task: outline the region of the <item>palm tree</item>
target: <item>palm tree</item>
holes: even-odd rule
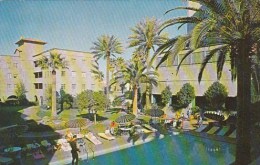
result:
[[[254,44],[257,43],[260,38],[259,17],[258,9],[260,4],[253,0],[222,0],[221,2],[213,0],[195,0],[203,6],[202,8],[188,7],[178,7],[172,10],[181,9],[191,10],[197,12],[192,16],[175,18],[169,20],[164,23],[164,28],[178,24],[193,23],[194,27],[190,34],[179,36],[170,40],[165,44],[157,49],[154,58],[159,54],[165,54],[159,65],[171,56],[175,56],[182,50],[187,49],[185,55],[181,60],[177,70],[178,71],[183,60],[190,55],[192,55],[192,52],[202,47],[210,47],[212,48],[204,59],[202,63],[198,77],[199,83],[201,80],[203,71],[206,65],[212,57],[216,55],[218,56],[217,65],[217,78],[220,79],[227,56],[230,56],[231,62],[231,68],[232,80],[237,79],[237,103],[238,111],[237,134],[236,164],[249,164],[251,158],[250,155],[250,120],[251,118],[249,109],[250,105],[251,63],[250,57],[254,54],[252,50]]]
[[[133,114],[136,115],[137,115],[137,107],[138,89],[142,80],[143,79],[144,79],[149,83],[157,86],[157,73],[154,71],[148,71],[146,65],[143,65],[143,63],[139,61],[128,61],[123,69],[117,72],[116,73],[115,82],[124,82],[124,85],[129,84],[134,93],[133,104]]]
[[[115,54],[121,54],[123,51],[122,45],[120,41],[112,35],[113,36],[106,35],[102,35],[102,36],[98,38],[98,41],[93,43],[94,45],[95,46],[90,49],[94,50],[91,52],[93,53],[95,58],[98,60],[103,57],[105,60],[106,58],[106,96],[108,101],[109,99],[109,74],[110,60],[111,56],[115,56]],[[108,104],[107,103],[106,109],[108,108]]]
[[[94,78],[100,82],[103,81],[104,77],[104,76],[103,72],[99,70],[99,65],[97,61],[96,60],[94,64],[92,64],[91,74],[92,72],[94,74]]]
[[[146,69],[150,70],[150,65],[152,65],[150,62],[150,51],[151,49],[155,50],[155,46],[159,46],[165,43],[168,39],[168,37],[166,33],[158,33],[161,31],[162,25],[157,19],[153,18],[146,18],[146,20],[142,21],[139,23],[133,28],[131,28],[132,33],[133,34],[129,36],[129,47],[136,47],[136,51],[139,52],[144,52],[140,54],[145,54],[145,57],[148,68]],[[151,86],[149,88],[147,83],[146,88],[146,108],[150,108],[151,106],[150,100],[149,97],[149,90]]]
[[[43,69],[51,69],[52,73],[52,117],[55,118],[57,114],[56,109],[56,70],[62,68],[67,68],[67,63],[64,58],[61,57],[61,54],[59,54],[56,52],[50,52],[50,57],[48,58],[45,56],[44,56],[37,62],[39,66]]]

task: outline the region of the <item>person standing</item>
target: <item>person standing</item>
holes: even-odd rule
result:
[[[75,165],[78,165],[78,158],[79,160],[78,152],[80,152],[80,151],[77,145],[77,139],[75,134],[73,137],[69,142],[70,145],[72,150],[71,149],[72,157],[72,165],[74,165],[74,161],[75,161]]]

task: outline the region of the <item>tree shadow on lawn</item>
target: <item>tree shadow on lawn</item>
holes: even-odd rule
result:
[[[23,148],[19,151],[10,153],[4,152],[4,157],[10,157],[14,160],[14,164],[48,164],[53,158],[55,151],[49,153],[46,148],[42,146],[39,149],[41,150],[45,157],[44,159],[36,159],[32,154],[34,151],[28,148],[27,149],[27,144],[31,144],[35,142],[41,144],[41,140],[48,140],[51,144],[55,144],[54,140],[59,138],[60,134],[56,133],[54,129],[47,125],[39,124],[34,120],[24,120],[21,116],[23,115],[24,118],[31,118],[22,112],[23,108],[28,108],[28,106],[7,106],[5,107],[1,107],[0,116],[1,114],[0,129],[0,145],[4,147],[3,150],[11,146],[19,147]],[[2,127],[6,125],[8,127]]]
[[[94,114],[88,113],[86,114],[81,114],[76,116],[79,117],[80,117],[88,119],[93,122],[94,120]],[[101,116],[97,114],[96,115],[96,120],[97,122],[104,121],[108,119],[109,118]]]

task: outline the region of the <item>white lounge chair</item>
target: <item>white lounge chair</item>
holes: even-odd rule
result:
[[[92,132],[90,132],[86,134],[85,137],[94,144],[97,145],[102,144],[102,142],[98,140],[96,136],[94,136]]]
[[[147,124],[143,124],[143,127],[148,129],[152,131],[152,132],[156,132],[158,130],[154,128]]]
[[[214,134],[219,128],[220,127],[214,126],[209,130],[206,132],[209,134]]]
[[[236,128],[228,137],[232,138],[236,138]]]
[[[98,133],[99,136],[107,140],[113,140],[116,138],[113,136],[109,133]]]
[[[201,125],[200,127],[195,130],[195,132],[201,132],[209,125]]]

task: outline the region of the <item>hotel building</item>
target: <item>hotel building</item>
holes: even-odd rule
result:
[[[37,66],[36,61],[44,56],[49,57],[51,52],[59,53],[63,59],[68,63],[68,68],[64,69],[58,69],[56,72],[56,88],[58,93],[62,87],[65,91],[65,92],[75,96],[82,91],[90,89],[96,91],[103,90],[103,83],[95,79],[91,72],[93,61],[94,63],[94,58],[92,54],[88,52],[69,50],[64,49],[54,48],[48,50],[44,50],[44,46],[46,42],[34,39],[25,38],[21,38],[16,44],[18,45],[13,55],[0,55],[0,97],[2,101],[6,99],[11,95],[15,95],[15,90],[16,86],[20,81],[24,84],[27,91],[26,95],[28,100],[33,101],[38,100],[40,105],[44,104],[45,100],[45,91],[47,87],[51,84],[51,70],[48,69],[44,70]]]

